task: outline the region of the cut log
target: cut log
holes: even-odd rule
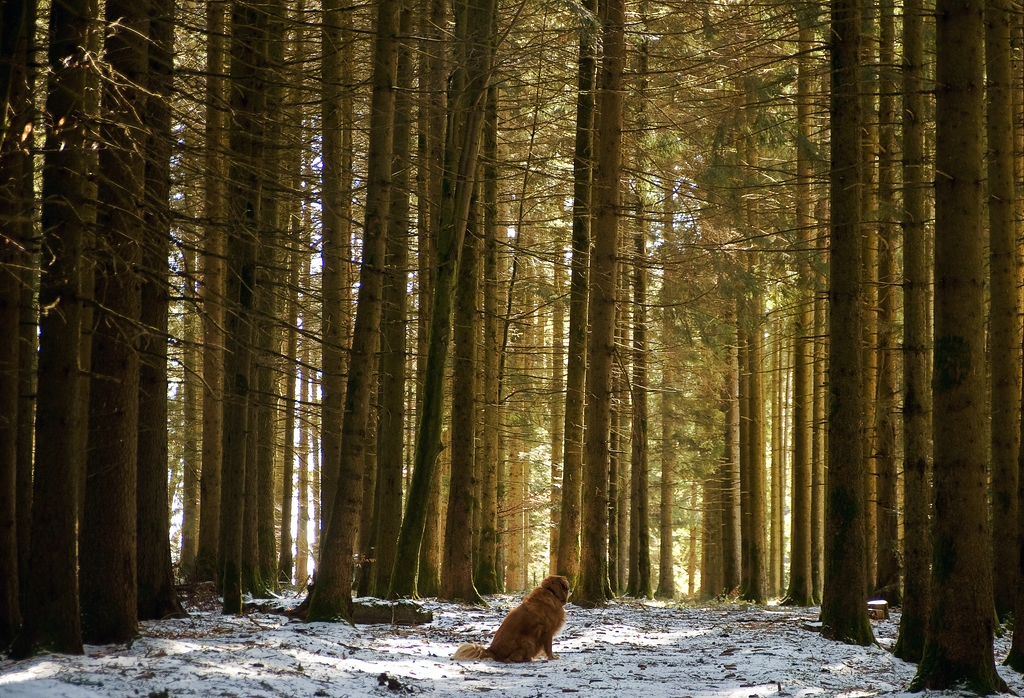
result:
[[[888,601],[884,599],[868,600],[868,611],[869,617],[873,620],[890,619]]]
[[[418,625],[432,622],[433,618],[432,612],[413,600],[403,599],[394,602],[369,598],[353,600],[354,624]],[[309,596],[296,608],[287,608],[275,600],[265,602],[245,604],[245,611],[258,611],[264,613],[279,614],[299,619],[304,619]]]

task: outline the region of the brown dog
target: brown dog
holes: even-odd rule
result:
[[[472,660],[491,659],[503,662],[530,662],[543,651],[549,660],[559,658],[552,650],[552,639],[565,621],[564,607],[569,598],[569,584],[565,576],[552,576],[545,577],[542,583],[525,597],[520,605],[511,611],[502,623],[489,647],[468,643],[461,645],[451,658]]]

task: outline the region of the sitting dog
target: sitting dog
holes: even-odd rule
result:
[[[470,660],[490,659],[503,662],[530,662],[543,651],[548,660],[559,658],[552,650],[552,639],[565,621],[565,608],[570,592],[567,577],[553,575],[545,578],[542,583],[525,597],[520,605],[511,611],[503,621],[489,647],[468,643],[461,645],[451,658]]]

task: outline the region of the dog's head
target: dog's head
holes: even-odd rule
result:
[[[569,582],[565,576],[556,575],[552,575],[547,577],[542,581],[541,586],[552,592],[555,596],[563,605],[567,603],[570,592]]]

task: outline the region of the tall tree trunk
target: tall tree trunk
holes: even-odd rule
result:
[[[831,266],[829,337],[829,398],[828,475],[824,547],[824,581],[822,607],[823,634],[826,638],[862,645],[872,644],[874,638],[867,615],[867,585],[865,561],[865,470],[863,421],[862,282],[861,204],[859,188],[861,161],[860,142],[861,100],[859,92],[860,0],[833,0],[831,7],[832,90],[830,99],[831,129],[831,165],[830,170],[831,228],[830,232]]]
[[[245,446],[245,463],[242,514],[241,592],[257,598],[266,598],[267,588],[259,564],[259,539],[258,532],[259,510],[259,479],[261,442],[265,425],[262,418],[260,401],[265,397],[258,363],[263,359],[258,354],[262,320],[258,315],[261,311],[261,286],[266,280],[259,268],[260,256],[257,252],[256,283],[256,307],[252,320],[253,355],[249,375],[250,395],[248,411]]]
[[[985,41],[987,114],[987,202],[990,245],[990,298],[989,321],[991,416],[991,504],[993,587],[996,612],[1000,618],[1013,612],[1016,590],[1017,563],[1011,556],[997,552],[1012,550],[1017,542],[1017,465],[1020,435],[1020,360],[1021,338],[1019,316],[1017,226],[1015,219],[1016,198],[1014,176],[1015,157],[1012,91],[1022,87],[1012,82],[1010,30],[1013,19],[1012,6],[1001,0],[986,1]]]
[[[183,438],[182,452],[182,519],[179,555],[179,574],[184,579],[194,579],[199,530],[199,499],[201,470],[200,455],[201,445],[197,394],[201,377],[200,352],[198,325],[200,317],[196,312],[182,318],[182,368],[183,372],[181,390]],[[198,244],[194,249],[184,251],[184,264],[188,277],[183,281],[185,303],[195,306],[198,300],[196,284],[197,254]],[[198,235],[193,240],[198,241]]]
[[[930,601],[929,576],[931,553],[929,532],[931,416],[931,388],[928,373],[929,330],[928,323],[929,274],[925,222],[925,193],[928,186],[924,177],[924,12],[921,0],[905,0],[903,26],[903,95],[902,116],[903,156],[902,169],[904,209],[902,222],[904,249],[903,257],[904,279],[903,469],[904,475],[904,551],[905,569],[903,603],[899,632],[894,654],[905,661],[919,662],[923,652]]]
[[[309,413],[310,393],[310,383],[308,372],[310,358],[310,339],[304,336],[301,345],[299,373],[299,403],[296,416],[299,429],[297,449],[297,481],[298,487],[295,580],[296,587],[300,589],[305,588],[309,580],[309,568],[310,548],[308,535],[310,519],[310,477],[309,458],[311,447],[309,436],[311,428]],[[308,271],[308,258],[302,261],[302,277],[306,278]],[[303,324],[304,328],[308,317],[307,311],[303,310]],[[307,289],[303,288],[304,297]]]
[[[574,588],[579,574],[584,416],[584,393],[586,373],[591,209],[597,48],[597,32],[596,28],[597,0],[589,0],[583,5],[591,16],[581,25],[578,64],[576,131],[573,164],[572,254],[570,265],[569,330],[567,352],[564,444],[558,561],[557,573],[566,576]]]
[[[798,261],[799,285],[798,303],[794,332],[793,393],[793,475],[790,576],[785,602],[797,606],[813,605],[811,546],[812,449],[811,444],[813,429],[813,324],[814,282],[810,260],[812,239],[811,198],[812,161],[811,154],[811,50],[813,40],[812,13],[814,9],[809,3],[799,3],[796,10],[799,28],[797,78],[797,167],[796,222],[800,244]]]
[[[588,315],[591,334],[586,353],[589,367],[586,376],[585,436],[584,440],[582,541],[578,587],[574,597],[577,604],[585,607],[603,605],[608,597],[607,550],[607,512],[612,363],[613,359],[618,246],[619,184],[621,161],[622,97],[622,77],[625,59],[624,23],[625,9],[623,0],[607,0],[602,24],[603,55],[598,93],[597,160],[593,188],[593,248],[590,279],[591,294]]]
[[[825,273],[814,273],[814,335],[816,339],[813,346],[813,405],[811,495],[811,558],[812,592],[815,603],[821,603],[824,582],[826,477],[827,471],[827,420],[826,415],[827,401],[826,366],[827,344],[827,278]],[[822,264],[827,263],[828,235],[818,234],[817,250]],[[815,221],[823,221],[826,202],[823,196],[816,204]]]
[[[565,404],[557,397],[563,394],[565,385],[565,306],[563,299],[565,273],[563,259],[559,258],[553,262],[552,289],[552,347],[550,392],[555,398],[551,408],[550,430],[551,438],[551,481],[549,501],[549,574],[557,574],[558,564],[557,557],[560,529],[564,448],[564,420]]]
[[[480,540],[474,576],[476,589],[482,594],[496,594],[502,589],[501,576],[498,572],[498,497],[500,430],[502,404],[500,394],[500,362],[501,346],[498,305],[499,285],[499,260],[497,206],[498,181],[497,148],[497,86],[491,85],[488,89],[483,137],[484,203],[483,334],[483,436],[482,461],[480,465],[481,493]]]
[[[399,46],[397,74],[398,88],[396,96],[392,177],[393,181],[388,232],[385,286],[383,292],[380,371],[380,415],[377,427],[377,473],[373,546],[373,595],[380,597],[387,596],[401,521],[402,485],[405,451],[405,399],[408,352],[406,344],[407,320],[407,294],[406,283],[409,252],[409,203],[411,128],[412,46],[404,40]],[[405,0],[400,8],[400,37],[411,35],[413,7],[411,0]]]
[[[862,399],[863,418],[862,427],[865,431],[864,468],[865,486],[865,559],[868,593],[873,595],[877,571],[877,476],[876,469],[875,424],[878,372],[877,315],[878,301],[877,268],[878,260],[878,230],[876,217],[878,213],[877,178],[878,129],[877,98],[879,91],[876,57],[876,5],[872,3],[861,3],[861,72],[860,95],[862,112],[860,134],[862,164],[860,172],[861,213],[862,275],[864,303],[862,315],[863,326]]]
[[[278,562],[278,580],[280,584],[291,584],[295,560],[293,556],[294,543],[292,533],[293,519],[295,445],[296,403],[296,381],[301,379],[296,374],[302,375],[297,363],[298,354],[299,280],[303,259],[297,245],[287,251],[288,286],[287,307],[287,337],[285,343],[285,386],[283,424],[284,440],[283,451],[280,526],[280,548]],[[291,240],[302,239],[296,215],[291,221]]]
[[[934,357],[933,375],[934,483],[932,534],[931,609],[923,656],[910,688],[943,690],[959,683],[982,695],[1007,690],[993,663],[993,604],[986,478],[987,474],[984,303],[983,229],[982,224],[983,139],[984,1],[955,2],[938,0],[936,7],[936,123]]]
[[[769,325],[773,343],[768,401],[772,409],[771,432],[771,467],[769,530],[769,555],[768,590],[771,598],[779,595],[783,579],[783,504],[785,496],[785,473],[784,406],[786,349],[784,338],[783,322],[781,318],[775,318]]]
[[[86,205],[86,117],[84,96],[87,72],[93,68],[85,51],[93,7],[88,0],[53,5],[49,19],[48,80],[46,109],[48,113],[43,178],[42,228],[45,265],[40,283],[39,306],[55,309],[40,317],[35,462],[28,583],[25,597],[23,627],[12,649],[12,657],[25,657],[40,649],[70,654],[82,654],[79,602],[76,524],[79,452],[77,435],[81,425],[79,363],[82,306],[80,291],[80,273],[85,222],[77,213]]]
[[[747,333],[746,370],[748,389],[746,396],[748,426],[745,447],[747,451],[747,471],[745,478],[748,506],[743,513],[747,526],[743,533],[746,540],[747,558],[747,568],[741,586],[740,598],[757,603],[766,603],[768,596],[768,568],[766,492],[764,375],[762,371],[763,355],[761,320],[763,304],[760,292],[754,292],[747,306],[746,320],[751,326]]]
[[[698,531],[703,527],[701,518],[695,517],[690,527],[689,536],[689,546],[687,564],[687,593],[690,598],[694,597],[697,571],[697,551]],[[690,510],[695,513],[698,511],[697,491],[698,492],[697,482],[692,482],[689,503]]]
[[[352,553],[363,497],[363,456],[366,448],[379,328],[390,199],[398,51],[399,0],[382,0],[377,8],[370,135],[367,170],[367,197],[359,283],[359,293],[349,366],[342,431],[340,465],[337,477],[337,491],[322,545],[317,580],[311,595],[307,620],[352,620],[351,593]]]
[[[631,386],[632,410],[630,501],[630,527],[637,532],[635,538],[637,545],[636,568],[630,568],[630,584],[633,597],[652,598],[649,521],[649,500],[650,478],[648,458],[648,421],[647,322],[646,233],[642,224],[635,234],[635,250],[633,302],[633,369]],[[644,221],[640,210],[637,220]]]
[[[257,453],[257,512],[258,566],[265,593],[279,593],[275,490],[276,437],[278,432],[280,393],[275,376],[277,357],[282,354],[278,327],[282,313],[280,299],[283,294],[274,292],[275,278],[286,266],[287,258],[282,255],[282,231],[286,226],[281,193],[289,184],[283,152],[285,148],[284,129],[273,123],[263,129],[262,171],[265,178],[258,259],[258,316],[257,335],[259,360],[256,372],[258,396],[255,402],[258,426]],[[266,114],[271,115],[287,113],[284,106],[286,78],[284,74],[287,14],[284,0],[269,0],[266,5],[267,21]]]
[[[620,366],[613,366],[612,370],[608,472],[608,573],[611,594],[616,595],[627,593],[628,574],[630,569],[629,551],[636,553],[638,545],[630,546],[631,534],[629,523],[629,485],[630,473],[626,465],[624,441],[628,439],[624,431],[627,379]],[[627,307],[625,302],[616,302],[614,346],[624,348],[627,343]],[[625,265],[620,265],[619,272],[619,289],[628,289],[628,272]]]
[[[202,468],[200,486],[200,507],[199,538],[194,578],[198,581],[213,581],[219,574],[220,511],[223,444],[224,339],[222,332],[224,325],[224,233],[225,209],[226,107],[224,70],[225,0],[211,0],[206,6],[207,40],[206,117],[204,179],[204,242],[202,295],[203,307],[203,397]]]
[[[655,594],[657,598],[671,599],[675,597],[675,580],[673,542],[674,495],[677,463],[675,448],[675,427],[677,418],[676,409],[674,358],[667,351],[662,368],[661,401],[661,441],[660,445],[661,469],[659,524],[660,545],[659,550],[659,582]],[[672,310],[666,305],[662,310],[662,341],[667,343],[671,333],[673,316]],[[710,592],[710,587],[703,583],[708,580],[702,577],[702,586]],[[715,586],[721,586],[721,580],[717,579]],[[720,591],[716,590],[711,595],[716,597]],[[707,552],[712,546],[705,546]],[[715,531],[708,534],[714,537]],[[719,546],[719,564],[721,559]]]
[[[36,3],[25,0],[3,3],[4,32],[0,62],[0,144],[0,179],[6,183],[0,193],[0,268],[5,269],[0,278],[0,415],[0,513],[0,600],[0,649],[7,649],[21,626],[19,579],[21,561],[19,557],[19,523],[23,525],[26,519],[18,510],[20,506],[18,480],[19,449],[28,445],[20,442],[19,397],[21,386],[22,353],[31,347],[22,345],[20,323],[29,321],[28,308],[22,308],[22,286],[30,276],[14,270],[29,270],[34,262],[26,252],[32,241],[32,162],[29,148],[24,150],[21,142],[26,127],[33,119],[33,84],[29,64],[34,44]],[[6,121],[9,107],[11,115],[9,126]]]
[[[493,0],[470,0],[465,11],[465,29],[456,28],[456,40],[461,44],[464,58],[457,67],[449,112],[449,125],[446,139],[437,249],[436,274],[430,311],[429,346],[423,388],[423,403],[417,433],[412,480],[399,539],[390,596],[415,596],[419,550],[426,521],[426,505],[441,446],[441,427],[444,376],[451,330],[453,299],[463,239],[465,234],[478,155],[485,94],[491,71]]]
[[[722,466],[723,476],[721,502],[723,521],[723,592],[728,595],[739,589],[741,578],[741,532],[740,509],[741,492],[740,475],[740,367],[736,342],[730,342],[727,348],[727,364],[723,404],[725,428],[725,446]],[[735,324],[737,320],[735,312],[724,320]]]
[[[257,272],[257,237],[260,229],[262,180],[260,174],[262,144],[258,142],[259,120],[264,111],[263,74],[267,16],[265,12],[252,5],[239,3],[232,6],[231,27],[231,105],[229,203],[225,274],[225,322],[223,446],[220,539],[220,583],[224,613],[241,614],[242,608],[243,542],[247,473],[256,464],[249,458],[248,437],[250,419]]]
[[[901,566],[899,546],[895,411],[897,398],[896,295],[895,171],[895,94],[897,89],[893,66],[895,59],[895,22],[893,1],[885,0],[880,3],[880,64],[878,198],[879,202],[878,243],[877,388],[874,420],[875,468],[877,473],[876,502],[876,573],[873,596],[887,599],[893,605],[900,605],[900,586]]]
[[[138,394],[138,469],[136,519],[137,523],[138,617],[141,621],[185,616],[175,590],[170,547],[170,508],[168,499],[167,356],[169,286],[170,211],[169,206],[170,165],[173,141],[171,134],[171,104],[174,34],[174,3],[167,0],[151,0],[147,116],[146,123],[150,130],[146,140],[145,165],[145,217],[143,231],[146,239],[142,247],[141,323],[146,329],[140,347],[140,382]]]
[[[475,422],[477,394],[476,345],[479,332],[477,317],[479,250],[475,210],[471,208],[467,232],[464,239],[456,291],[453,336],[454,345],[452,386],[451,451],[452,464],[441,575],[440,598],[473,603],[483,602],[473,583],[473,513],[479,505],[475,497],[477,486],[474,460],[476,427]]]
[[[346,349],[349,335],[349,316],[351,277],[348,260],[351,253],[352,182],[351,67],[351,38],[352,9],[348,0],[327,0],[323,5],[321,34],[322,154],[323,219],[322,224],[322,342],[321,351],[323,431],[321,435],[321,490],[320,515],[317,521],[318,539],[322,537],[331,515],[334,495],[337,489],[337,470],[341,457],[341,426],[344,418]]]
[[[100,127],[98,203],[95,275],[96,322],[92,335],[92,375],[97,376],[90,388],[88,449],[86,455],[85,504],[80,523],[80,585],[83,639],[94,644],[123,642],[137,635],[137,433],[139,425],[139,381],[138,326],[141,302],[141,229],[146,162],[135,144],[148,113],[135,104],[143,101],[148,68],[149,3],[113,1],[106,3],[104,57],[112,72],[102,87],[102,110],[106,117]]]

